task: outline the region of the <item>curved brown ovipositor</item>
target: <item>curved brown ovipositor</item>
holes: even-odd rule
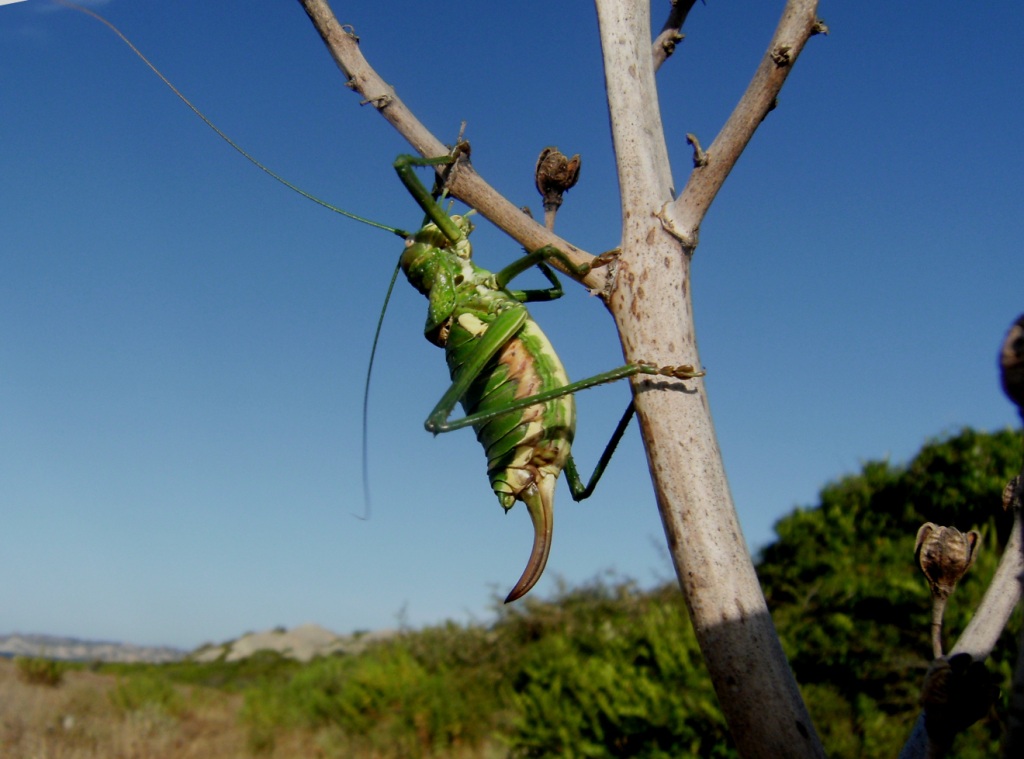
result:
[[[549,556],[553,531],[553,492],[555,477],[543,479],[540,485],[532,484],[520,494],[519,499],[525,503],[530,515],[534,530],[534,540],[531,554],[525,569],[516,584],[507,596],[504,602],[509,603],[519,599],[532,589],[543,573]]]

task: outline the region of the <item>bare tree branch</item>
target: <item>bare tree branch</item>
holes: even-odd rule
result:
[[[1019,637],[1017,661],[1009,703],[1006,737],[1004,747],[1004,756],[1008,759],[1024,755],[1024,630],[1022,630]],[[1015,528],[1018,533],[1017,557],[1020,564],[1016,576],[1018,595],[1024,583],[1024,542],[1020,538],[1020,527],[1021,512],[1024,507],[1021,502],[1024,498],[1024,468],[1018,479],[1016,497]],[[1024,407],[1021,414],[1024,416]]]
[[[423,157],[435,157],[448,154],[451,150],[434,136],[415,116],[394,91],[377,73],[362,54],[356,32],[339,24],[326,0],[299,0],[337,64],[348,79],[347,85],[362,95],[365,103],[372,105],[410,144]],[[466,161],[460,161],[449,177],[447,186],[451,194],[473,208],[529,250],[551,245],[559,249],[576,265],[591,264],[594,259],[592,255],[554,234],[528,216],[494,189]],[[587,286],[601,294],[606,290],[610,270],[596,269],[581,280]]]
[[[678,43],[682,41],[681,29],[696,0],[670,0],[671,6],[668,17],[661,31],[654,41],[652,53],[654,70],[657,71],[666,60],[674,53]]]
[[[704,657],[737,746],[744,757],[820,757],[824,755],[772,624],[735,512],[713,426],[703,380],[682,383],[638,382],[634,384],[635,402],[669,547]],[[666,231],[655,214],[673,199],[672,180],[658,104],[649,38],[649,4],[623,0],[596,0],[623,211],[623,233],[619,266],[609,305],[616,320],[627,360],[698,364],[689,287],[690,251]]]
[[[1011,326],[1005,337],[1000,353],[1000,367],[1001,383],[1005,394],[1017,406],[1020,417],[1024,422],[1024,313]],[[1020,634],[1017,653],[1018,657],[1009,703],[1006,737],[1004,747],[1004,756],[1008,758],[1021,756],[1024,752],[1024,629]],[[1004,492],[1004,504],[1014,509],[1015,528],[1020,528],[1019,522],[1024,510],[1024,463],[1012,486],[1007,488],[1010,493]],[[1019,583],[1018,592],[1024,589],[1024,571],[1019,566],[1015,577]],[[1020,561],[1024,565],[1024,541],[1020,541],[1016,552]]]
[[[993,577],[982,601],[968,625],[950,652],[950,656],[963,653],[971,655],[974,660],[979,661],[989,657],[1021,596],[1021,579],[1024,574],[1024,558],[1022,538],[1021,511],[1019,507],[1014,510],[1014,520],[1011,534],[996,572]]]
[[[1024,505],[1024,467],[1023,463],[1021,471],[1004,489],[1003,508],[1013,510],[1013,524],[1011,534],[996,572],[977,611],[951,653],[970,656],[973,662],[982,662],[989,656],[1024,590],[1024,540],[1021,535]],[[1024,314],[1010,327],[1000,351],[1000,377],[1004,393],[1017,407],[1024,421]],[[956,724],[952,732],[946,727],[934,725],[926,719],[927,708],[918,719],[912,732],[900,755],[901,759],[937,759],[947,754],[956,731],[964,728]],[[1018,660],[1011,694],[1004,749],[1004,756],[1017,758],[1024,752],[1024,634],[1022,632],[1018,649]],[[943,700],[947,699],[956,692],[942,694]],[[967,693],[966,698],[973,698],[975,694]],[[940,735],[931,735],[936,728]],[[967,687],[957,682],[956,687]]]
[[[811,35],[827,31],[816,15],[817,0],[788,0],[775,34],[750,84],[723,128],[707,150],[705,163],[693,173],[677,200],[665,208],[662,217],[667,227],[689,248],[696,248],[701,223],[711,203],[760,123],[775,104],[776,98],[806,42]]]

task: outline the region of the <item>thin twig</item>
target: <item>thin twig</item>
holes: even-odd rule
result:
[[[746,91],[720,132],[707,149],[708,161],[700,170],[692,173],[689,180],[677,199],[662,211],[662,219],[667,229],[691,249],[697,245],[700,225],[708,209],[740,155],[765,116],[774,106],[776,98],[806,42],[813,34],[822,33],[823,27],[816,15],[817,0],[788,0],[772,41]]]
[[[299,0],[337,64],[347,78],[347,85],[364,97],[363,102],[373,106],[409,143],[423,157],[434,157],[447,154],[450,150],[420,122],[391,87],[377,73],[362,54],[355,31],[338,23],[326,0]],[[467,162],[462,161],[450,174],[446,186],[450,194],[473,208],[529,250],[535,250],[550,244],[560,250],[576,265],[591,264],[594,259],[592,255],[556,235],[526,215],[493,188]],[[593,271],[579,281],[594,290],[604,292],[609,272],[606,268]]]
[[[1004,757],[1020,757],[1024,752],[1024,629],[1019,636],[1017,657],[1018,658],[1009,700],[1006,735],[1004,747]],[[1021,512],[1024,507],[1024,467],[1018,477],[1010,501],[1011,507],[1015,509],[1015,528],[1020,529]],[[1018,540],[1016,551],[1020,565],[1017,576],[1019,593],[1024,587],[1024,540]],[[1024,418],[1024,398],[1019,396],[1020,386],[1018,386],[1018,397],[1015,401],[1020,405],[1022,418]],[[1018,325],[1024,327],[1024,318],[1018,321]]]
[[[1024,554],[1022,550],[1022,531],[1020,508],[1014,510],[1014,520],[1011,533],[999,565],[981,602],[968,625],[950,652],[950,656],[966,652],[976,661],[983,660],[990,655],[997,642],[1021,596],[1021,577],[1024,572]]]
[[[674,53],[678,43],[682,41],[683,37],[681,30],[688,14],[697,0],[671,0],[671,6],[669,14],[661,31],[653,42],[652,57],[654,70],[657,71],[666,60]]]
[[[944,598],[933,599],[932,609],[931,632],[931,639],[933,651],[933,658],[939,658],[943,655],[942,630],[944,613],[948,599]]]

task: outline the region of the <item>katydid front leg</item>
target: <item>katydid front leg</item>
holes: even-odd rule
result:
[[[409,155],[399,155],[393,165],[401,181],[429,218],[451,243],[457,242],[465,238],[463,232],[445,211],[415,173],[414,167],[433,167],[452,164],[464,153],[468,151],[468,145],[460,142],[453,154],[431,158]]]

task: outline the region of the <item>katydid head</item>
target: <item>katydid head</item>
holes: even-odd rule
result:
[[[461,262],[471,260],[472,248],[468,238],[474,227],[467,216],[454,215],[450,217],[461,232],[460,239],[450,240],[432,221],[425,224],[415,235],[408,239],[400,260],[401,267],[411,284],[424,295],[429,295],[434,288],[444,277],[446,272],[456,273],[453,269],[461,269]]]
[[[427,320],[424,331],[428,339],[438,345],[443,345],[442,328],[448,321],[457,303],[457,287],[472,271],[471,255],[472,251],[468,238],[473,226],[466,217],[452,216],[452,220],[462,232],[461,239],[450,241],[434,223],[427,223],[415,236],[408,240],[400,260],[400,265],[412,285],[429,300]]]
[[[462,258],[471,258],[471,246],[468,239],[475,227],[469,218],[475,211],[471,210],[464,215],[452,214],[449,218],[458,234],[449,237],[447,231],[442,229],[434,222],[428,220],[414,235],[407,239],[407,245],[420,245],[448,251]]]

